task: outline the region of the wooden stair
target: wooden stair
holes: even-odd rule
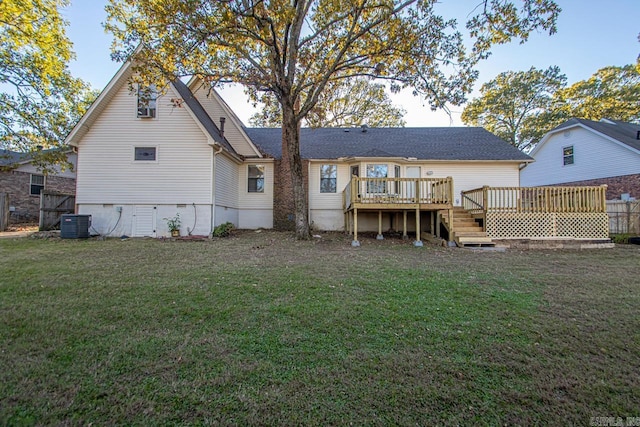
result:
[[[458,247],[494,247],[495,245],[490,238],[479,224],[468,211],[461,207],[454,207],[453,216],[453,233],[450,232],[451,228],[448,222],[448,215],[442,215],[443,223],[450,233],[450,240],[454,241]]]

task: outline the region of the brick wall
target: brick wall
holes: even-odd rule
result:
[[[597,186],[607,184],[607,189],[606,196],[607,200],[620,199],[621,194],[625,193],[629,193],[631,197],[634,197],[640,201],[640,174],[634,174],[590,180],[563,183],[557,185],[568,186]]]
[[[280,230],[295,230],[295,222],[294,218],[295,214],[292,180],[289,165],[287,160],[285,158],[275,161],[274,180],[274,228]],[[308,192],[308,166],[309,162],[303,159],[303,167],[305,186]]]
[[[10,223],[31,222],[37,222],[39,218],[39,208],[40,196],[30,194],[30,173],[15,171],[10,172],[0,172],[0,192],[5,192],[9,194],[10,202],[10,206],[15,207],[15,211],[10,214]],[[75,179],[52,176],[48,176],[45,181],[45,189],[66,194],[75,194]]]

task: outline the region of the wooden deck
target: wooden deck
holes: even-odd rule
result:
[[[538,239],[542,238],[609,239],[608,218],[606,207],[606,186],[591,187],[483,187],[461,193],[462,206],[453,206],[454,195],[453,178],[361,178],[354,175],[343,191],[343,207],[345,218],[345,229],[354,236],[352,246],[358,246],[358,215],[364,213],[377,213],[378,223],[378,239],[383,238],[383,213],[402,213],[403,237],[407,237],[407,219],[409,214],[415,215],[415,246],[421,246],[422,233],[421,212],[430,212],[431,223],[429,229],[439,238],[441,227],[448,233],[447,238],[460,246],[492,246],[491,239]]]
[[[434,212],[432,229],[438,228],[443,215],[450,219],[449,223],[453,225],[453,181],[452,177],[442,178],[361,178],[354,175],[343,191],[343,208],[345,216],[345,228],[353,236],[353,245],[358,246],[358,214],[364,212],[378,212],[378,238],[382,238],[382,212],[398,212],[403,214],[403,237],[407,237],[407,213],[415,214],[416,228],[416,237],[415,242],[417,246],[421,245],[421,212],[427,211]]]
[[[482,222],[489,237],[496,239],[535,238],[550,238],[563,237],[575,239],[609,239],[606,203],[606,185],[593,187],[484,187],[462,192],[462,201],[464,209]]]

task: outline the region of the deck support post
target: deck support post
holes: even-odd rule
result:
[[[403,234],[402,238],[406,240],[407,238],[408,240],[407,229],[407,210],[403,210]]]
[[[420,214],[420,210],[419,206],[416,210],[416,239],[413,244],[416,247],[422,247],[423,245],[422,241],[421,240],[421,233]]]
[[[353,230],[354,230],[353,234],[354,236],[351,245],[353,247],[358,247],[360,246],[360,242],[358,240],[357,231],[358,233],[357,214],[357,208],[353,208]]]
[[[435,235],[435,226],[436,216],[436,212],[431,211],[430,214],[430,231],[432,235]]]
[[[382,212],[380,209],[378,212],[378,234],[376,237],[377,240],[384,240],[384,238],[382,234]]]
[[[435,226],[435,234],[437,238],[440,238],[441,219],[441,215],[440,211],[437,211],[436,215]]]

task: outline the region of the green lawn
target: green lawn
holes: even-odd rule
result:
[[[348,236],[329,234],[310,242],[296,242],[289,233],[244,232],[227,239],[208,241],[112,240],[0,240],[0,425],[431,425],[589,425],[591,417],[640,417],[640,246],[627,245],[605,250],[479,252],[430,246],[415,249],[408,241],[363,239],[362,248],[350,248]]]

